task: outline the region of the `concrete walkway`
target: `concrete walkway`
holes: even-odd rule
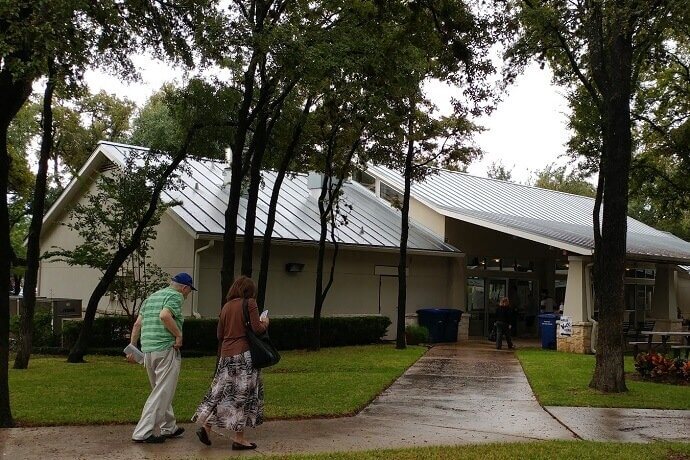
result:
[[[107,426],[23,428],[0,430],[0,459],[51,458],[57,459],[88,458],[120,459],[139,458],[222,458],[234,455],[251,455],[273,453],[343,451],[420,446],[496,442],[509,442],[554,439],[600,438],[588,434],[597,432],[597,427],[582,423],[575,426],[576,435],[539,405],[513,352],[492,350],[488,341],[459,345],[443,345],[434,347],[389,388],[357,416],[347,418],[268,422],[248,434],[260,447],[253,453],[230,451],[228,437],[212,436],[213,446],[207,447],[200,444],[194,434],[195,425],[181,424],[188,430],[181,439],[171,440],[161,445],[143,445],[130,442],[133,425]],[[551,412],[566,419],[574,414],[570,408],[549,408]],[[604,439],[620,439],[613,433],[604,431]],[[586,414],[572,420],[586,420]],[[606,416],[602,420],[610,421],[613,416]]]

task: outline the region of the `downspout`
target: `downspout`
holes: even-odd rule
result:
[[[195,282],[199,286],[200,259],[200,253],[214,246],[214,240],[210,240],[208,244],[199,248],[195,250],[193,275]],[[192,302],[192,316],[196,318],[202,318],[198,311],[198,299],[199,291],[193,291]]]
[[[598,322],[593,318],[594,314],[592,294],[591,285],[591,269],[594,264],[590,263],[585,266],[585,275],[586,297],[587,313],[588,319],[592,324],[592,330],[590,340],[590,349],[593,354],[596,354],[596,345],[598,329]]]

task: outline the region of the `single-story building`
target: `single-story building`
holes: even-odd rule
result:
[[[444,306],[463,310],[459,338],[487,335],[500,297],[507,296],[520,311],[519,334],[535,334],[540,292],[545,289],[573,320],[573,336],[559,338],[559,349],[588,353],[598,312],[593,309],[591,275],[593,245],[591,218],[594,199],[440,169],[424,181],[413,185],[411,194],[407,313],[413,313],[417,308]],[[381,314],[390,317],[395,326],[397,298],[397,264],[401,214],[392,204],[400,201],[403,184],[401,174],[373,164],[344,184],[342,200],[351,206],[346,224],[336,230],[341,246],[334,283],[325,304],[323,314]],[[187,315],[214,317],[220,305],[220,273],[224,216],[228,198],[226,162],[191,159],[183,190],[167,193],[164,199],[182,202],[166,211],[152,249],[154,261],[169,274],[188,270],[200,289],[185,305]],[[284,181],[277,210],[266,303],[273,316],[312,314],[319,224],[317,200],[320,181],[302,173]],[[687,274],[677,264],[690,265],[690,243],[628,218],[628,275],[626,279],[627,319],[633,323],[655,318],[658,329],[680,329],[677,308],[688,308],[689,293],[683,288]],[[143,148],[102,141],[78,175],[46,215],[41,242],[44,251],[55,245],[69,249],[77,244],[76,235],[63,225],[71,205],[81,199],[95,186],[95,177],[123,163],[128,151]],[[98,271],[42,260],[38,295],[84,299],[84,306],[99,277]],[[265,170],[257,213],[256,234],[262,236],[275,173]],[[240,261],[246,199],[242,199],[238,226],[238,268]],[[256,239],[255,266],[258,272],[261,237]],[[99,309],[112,309],[114,304],[106,295]],[[389,328],[389,339],[396,328]]]
[[[229,195],[227,162],[189,159],[183,190],[165,193],[163,200],[178,200],[182,204],[169,208],[164,214],[152,246],[153,261],[169,274],[185,271],[191,273],[198,289],[185,304],[185,315],[201,317],[216,317],[221,304],[220,279],[225,213]],[[363,184],[348,180],[343,187],[342,201],[348,204],[347,216],[348,224],[337,228],[337,237],[341,245],[337,261],[334,282],[325,302],[322,315],[381,314],[390,317],[394,324],[389,330],[389,338],[395,333],[397,298],[397,270],[401,215],[384,200],[377,199]],[[312,316],[314,303],[317,253],[320,228],[317,198],[320,191],[320,181],[303,174],[285,178],[278,203],[269,271],[266,305],[272,316]],[[453,283],[450,267],[462,254],[437,235],[417,224],[412,224],[410,230],[408,261],[408,310],[412,312],[423,306],[462,305],[461,298],[451,300]],[[102,141],[80,172],[46,214],[41,240],[43,252],[53,247],[75,248],[79,236],[64,225],[72,205],[85,197],[95,186],[98,175],[123,164],[128,151],[142,148]],[[82,299],[85,306],[100,276],[95,269],[70,266],[63,262],[42,260],[38,288],[40,296]],[[261,244],[275,172],[265,171],[257,211],[254,267],[257,274],[260,264]],[[241,266],[242,238],[247,201],[243,196],[238,224],[237,269]],[[99,311],[108,312],[118,308],[112,298],[105,296],[99,305]],[[332,255],[328,250],[325,271],[327,277]]]
[[[583,353],[592,350],[592,336],[598,314],[594,307],[591,269],[594,249],[592,217],[594,199],[586,197],[439,169],[424,181],[412,185],[410,216],[446,242],[461,251],[454,280],[466,301],[464,309],[470,316],[469,335],[482,335],[488,333],[500,297],[506,296],[523,312],[518,331],[533,328],[533,318],[539,309],[539,293],[545,288],[558,305],[563,303],[563,314],[569,316],[573,323],[572,336],[558,338],[559,349]],[[628,217],[626,288],[626,320],[634,325],[654,319],[656,330],[679,330],[683,322],[679,318],[679,306],[686,318],[690,317],[687,272],[677,265],[690,261],[690,243],[664,232]],[[403,180],[399,173],[378,166],[369,166],[364,180],[371,184],[376,196],[395,202],[403,191]]]

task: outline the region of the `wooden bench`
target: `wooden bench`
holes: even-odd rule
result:
[[[643,337],[641,332],[646,332],[653,331],[655,326],[655,320],[648,320],[637,324],[637,327],[633,327],[633,323],[629,321],[623,321],[622,325],[623,329],[624,338],[631,340],[627,343],[634,346],[634,350],[633,351],[635,356],[639,353],[639,345],[643,345],[648,344],[648,340],[642,341]],[[652,342],[652,345],[662,345],[662,342]]]
[[[646,339],[645,341],[632,341],[628,342],[629,345],[633,345],[633,350],[634,356],[637,356],[639,352],[639,347],[640,345],[647,346],[650,344],[649,343]],[[664,343],[661,341],[652,341],[651,344],[655,346],[663,345]]]

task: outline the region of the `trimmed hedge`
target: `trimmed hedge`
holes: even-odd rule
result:
[[[412,345],[417,345],[423,343],[428,343],[429,339],[429,332],[427,328],[423,326],[415,325],[407,325],[406,328],[406,340],[407,344]]]
[[[106,316],[95,318],[92,329],[92,333],[89,345],[89,349],[108,348],[124,348],[129,342],[132,323],[129,317],[117,315],[119,316]],[[77,340],[81,328],[82,320],[64,321],[62,335],[64,348],[71,348]]]
[[[381,341],[391,323],[390,319],[384,316],[373,315],[369,316],[327,317],[321,318],[321,347],[334,347],[352,345],[360,345],[376,343]],[[283,350],[308,348],[310,346],[312,317],[296,317],[294,318],[277,318],[271,319],[269,331],[271,339],[277,348]]]
[[[321,347],[331,347],[370,344],[380,342],[391,322],[387,317],[376,315],[365,316],[325,317],[321,319]],[[93,332],[88,351],[95,354],[97,350],[112,349],[121,351],[129,342],[131,326],[128,317],[109,316],[95,318]],[[272,318],[270,324],[270,337],[278,349],[285,350],[306,348],[310,345],[312,317],[294,317],[292,318]],[[189,318],[184,321],[183,329],[184,343],[183,350],[188,357],[200,354],[217,354],[217,319],[201,319]],[[63,322],[63,343],[65,348],[69,348],[76,342],[82,321]]]
[[[34,314],[34,331],[32,341],[33,347],[54,347],[59,345],[59,336],[53,334],[52,325],[52,315],[50,312],[42,311],[36,311]],[[14,339],[18,341],[20,329],[20,317],[15,315],[10,318],[10,332]]]

